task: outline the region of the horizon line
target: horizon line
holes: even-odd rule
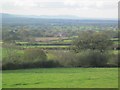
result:
[[[93,19],[98,20],[118,20],[118,18],[101,18],[103,17],[99,18],[95,18],[87,17],[82,17],[75,15],[30,15],[32,14],[28,15],[20,14],[9,13],[3,12],[5,13],[0,12],[0,14],[4,14],[13,15],[25,17],[29,16],[28,17],[32,16],[36,16],[31,18],[36,18],[34,17],[39,18],[41,17],[39,16],[45,16],[52,17],[54,18],[50,18],[51,19],[59,19],[59,18],[55,17],[55,18],[53,16],[65,16],[60,18],[61,19],[69,19],[71,18],[67,17],[68,16],[74,17],[72,18],[70,19],[80,19],[82,20],[85,19],[90,19],[91,21],[91,19],[95,20]],[[46,19],[50,19],[48,18],[46,18]],[[67,18],[65,18],[65,17],[66,17]]]

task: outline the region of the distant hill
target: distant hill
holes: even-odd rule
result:
[[[3,19],[6,18],[15,18],[17,16],[10,14],[0,13],[0,17],[1,15]]]
[[[39,18],[44,19],[42,18],[47,19],[80,19],[80,17],[69,15],[60,15],[56,16],[42,15],[38,16],[32,15],[17,15],[4,13],[0,13],[0,16],[2,16],[2,18],[19,18],[17,17],[21,18],[19,17],[24,18]]]
[[[40,16],[28,15],[17,15],[4,13],[0,13],[0,16],[3,16],[1,17],[0,18],[2,19],[2,23],[5,24],[39,24],[46,23],[46,24],[50,23],[48,24],[53,23],[61,23],[65,24],[64,23],[71,24],[75,23],[73,24],[80,23],[117,23],[117,20],[110,19],[112,20],[105,19],[101,20],[103,19],[90,19],[82,18],[75,16],[62,16],[64,15],[60,16],[43,16],[45,15]]]

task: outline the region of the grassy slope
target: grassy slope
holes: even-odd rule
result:
[[[0,63],[2,60],[2,48],[0,46]]]
[[[47,69],[43,68],[39,69],[35,69],[17,70],[13,70],[3,71],[3,88],[109,88],[107,87],[112,88],[118,87],[118,69],[116,68],[46,68]]]
[[[0,67],[1,69],[2,57],[2,48],[0,46]],[[0,90],[2,87],[2,72],[1,74],[2,71],[0,69]]]

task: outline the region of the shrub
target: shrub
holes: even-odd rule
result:
[[[18,53],[18,51],[16,50],[11,50],[11,53],[7,48],[7,53],[6,54],[3,58],[3,62],[2,67],[3,71],[5,69],[13,69],[28,68],[32,68],[41,67],[45,67],[45,66],[47,62],[46,59],[47,61],[47,56],[46,55],[42,50],[38,49],[26,49],[22,55],[22,53]]]
[[[120,64],[120,62],[118,58],[119,55],[118,54],[114,54],[102,53],[98,51],[92,50],[93,51],[89,50],[82,51],[78,53],[76,53],[68,51],[61,51],[51,52],[52,56],[49,56],[48,60],[47,61],[47,57],[43,50],[36,48],[32,48],[34,49],[25,49],[22,53],[17,50],[12,50],[7,49],[6,54],[5,56],[4,54],[2,65],[2,69],[13,69],[30,68],[43,68],[60,67],[99,67],[112,66],[110,67],[117,66],[119,62],[119,66]],[[108,60],[109,58],[109,62]]]
[[[50,60],[42,62],[43,67],[42,65],[42,67],[49,68],[56,67],[60,67],[61,66],[58,61],[53,60]]]
[[[120,53],[112,53],[108,55],[110,56],[109,57],[108,66],[114,67],[112,66],[120,66],[120,62],[119,57],[120,59]]]
[[[107,55],[105,54],[107,53],[103,53],[96,51],[82,51],[82,52],[77,54],[78,64],[78,66],[87,67],[101,67],[106,66],[108,59]]]
[[[76,62],[77,64],[76,60],[76,56],[75,53],[67,51],[66,52],[64,51],[59,51],[61,52],[57,52],[55,53],[57,57],[56,59],[59,63],[61,66],[66,67],[76,67]]]
[[[21,62],[21,58],[22,56],[20,54],[13,52],[9,53],[8,52],[6,56],[1,59],[3,59],[2,64],[2,69],[16,69],[20,68],[19,65]]]
[[[43,50],[35,48],[29,48],[31,49],[26,49],[24,52],[24,58],[26,62],[33,62],[33,63],[45,60],[47,60],[47,57]]]
[[[47,59],[47,57],[43,50],[35,48],[30,48],[32,49],[26,49],[24,52],[24,59],[23,60],[25,61],[22,62],[24,69],[26,67],[30,68],[31,66],[31,68],[34,67],[32,68],[37,67],[42,67],[43,65],[41,64],[45,64],[44,63]]]

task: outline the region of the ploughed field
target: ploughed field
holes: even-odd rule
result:
[[[7,70],[3,71],[2,78],[2,87],[5,88],[117,88],[118,86],[118,68],[41,68],[39,69],[30,69],[12,70]]]

